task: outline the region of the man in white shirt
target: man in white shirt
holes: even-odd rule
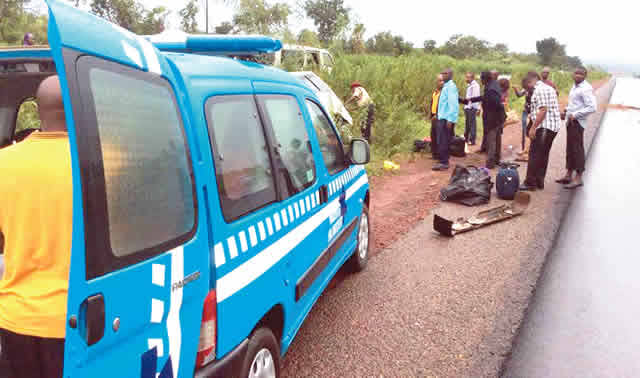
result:
[[[574,189],[583,185],[582,175],[585,169],[585,155],[583,138],[589,115],[597,111],[597,101],[594,95],[592,86],[586,81],[587,70],[582,67],[575,70],[574,75],[574,85],[571,90],[569,97],[569,102],[567,107],[562,113],[562,119],[566,121],[567,133],[566,156],[566,164],[567,171],[564,177],[556,181],[561,184],[564,184],[566,189]],[[577,174],[573,177],[574,170]]]
[[[465,118],[465,131],[464,136],[467,143],[471,145],[475,145],[476,139],[476,130],[477,128],[476,119],[480,106],[480,102],[470,102],[464,106]],[[467,72],[465,79],[468,85],[467,87],[465,99],[469,100],[473,98],[481,96],[479,84],[475,81],[475,74],[472,72]]]

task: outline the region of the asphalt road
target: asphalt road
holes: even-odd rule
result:
[[[557,243],[550,255],[510,360],[506,365],[504,377],[640,377],[640,321],[640,259],[637,234],[640,210],[640,158],[637,147],[640,140],[640,110],[609,110],[606,116],[588,161],[585,185],[575,196],[558,235]],[[640,107],[640,79],[619,79],[610,103]]]
[[[432,227],[432,214],[389,248],[374,256],[364,273],[348,276],[333,289],[325,292],[307,318],[284,360],[283,375],[289,377],[492,377],[498,376],[511,348],[543,265],[573,194],[554,183],[553,179],[563,175],[566,135],[563,129],[554,143],[545,191],[533,193],[531,206],[522,217],[455,237],[451,239],[434,234]],[[501,202],[494,199],[490,205],[472,208],[443,202],[433,211],[449,219],[470,215]],[[589,128],[585,134],[586,145],[590,145],[603,113],[599,112],[590,119]],[[599,104],[607,103],[613,86],[609,83],[596,92]]]

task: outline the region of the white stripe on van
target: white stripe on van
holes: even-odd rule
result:
[[[238,234],[239,237],[241,250],[243,253],[247,251],[248,250],[248,246],[245,232],[244,231],[240,231]]]
[[[217,243],[214,247],[214,256],[216,268],[226,263],[226,259],[224,253],[224,248],[222,244],[223,243]]]
[[[170,302],[170,307],[167,319],[167,328],[169,344],[169,354],[171,357],[174,377],[179,377],[178,373],[180,365],[181,339],[181,334],[180,311],[182,305],[183,295],[183,285],[179,284],[184,280],[184,249],[181,245],[171,252],[171,288],[177,286],[175,290],[171,289]]]
[[[256,231],[254,226],[252,226],[248,228],[250,243],[251,247],[255,247],[257,244],[258,243]]]
[[[238,251],[234,236],[230,236],[227,240],[228,247],[229,251],[230,258],[233,259],[238,256]]]
[[[340,205],[337,198],[320,211],[286,234],[280,239],[263,250],[224,276],[218,279],[216,287],[217,293],[217,301],[220,303],[244,288],[273,266],[289,253],[318,227],[333,213],[339,209]],[[367,176],[364,175],[347,190],[346,197],[349,198],[358,190],[367,184]]]
[[[146,39],[142,37],[136,37],[142,49],[147,65],[148,71],[155,74],[160,75],[162,74],[160,63],[155,49],[151,43]]]
[[[281,227],[280,219],[279,214],[280,213],[276,212],[273,217],[274,217],[275,230],[276,232],[280,231]]]
[[[258,224],[258,228],[260,237],[260,240],[263,241],[266,239],[266,235],[264,223],[261,220]]]
[[[269,217],[270,218],[266,218],[267,230],[269,236],[272,236],[274,232],[273,229],[271,218]]]

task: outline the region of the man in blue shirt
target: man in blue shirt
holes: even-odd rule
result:
[[[437,121],[438,154],[441,161],[432,168],[435,171],[444,171],[449,169],[449,150],[455,124],[457,123],[459,110],[459,96],[457,87],[453,80],[453,70],[447,67],[442,73],[445,83],[440,96],[437,115],[438,123]]]

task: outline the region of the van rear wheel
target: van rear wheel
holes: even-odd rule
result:
[[[353,255],[349,261],[350,267],[352,271],[357,272],[363,271],[366,267],[369,257],[369,249],[371,233],[370,230],[370,220],[368,207],[365,203],[358,225],[357,240],[357,245]]]
[[[276,378],[280,376],[280,350],[279,345],[273,333],[269,328],[261,327],[253,333],[250,339],[244,363],[241,377],[254,378]]]

